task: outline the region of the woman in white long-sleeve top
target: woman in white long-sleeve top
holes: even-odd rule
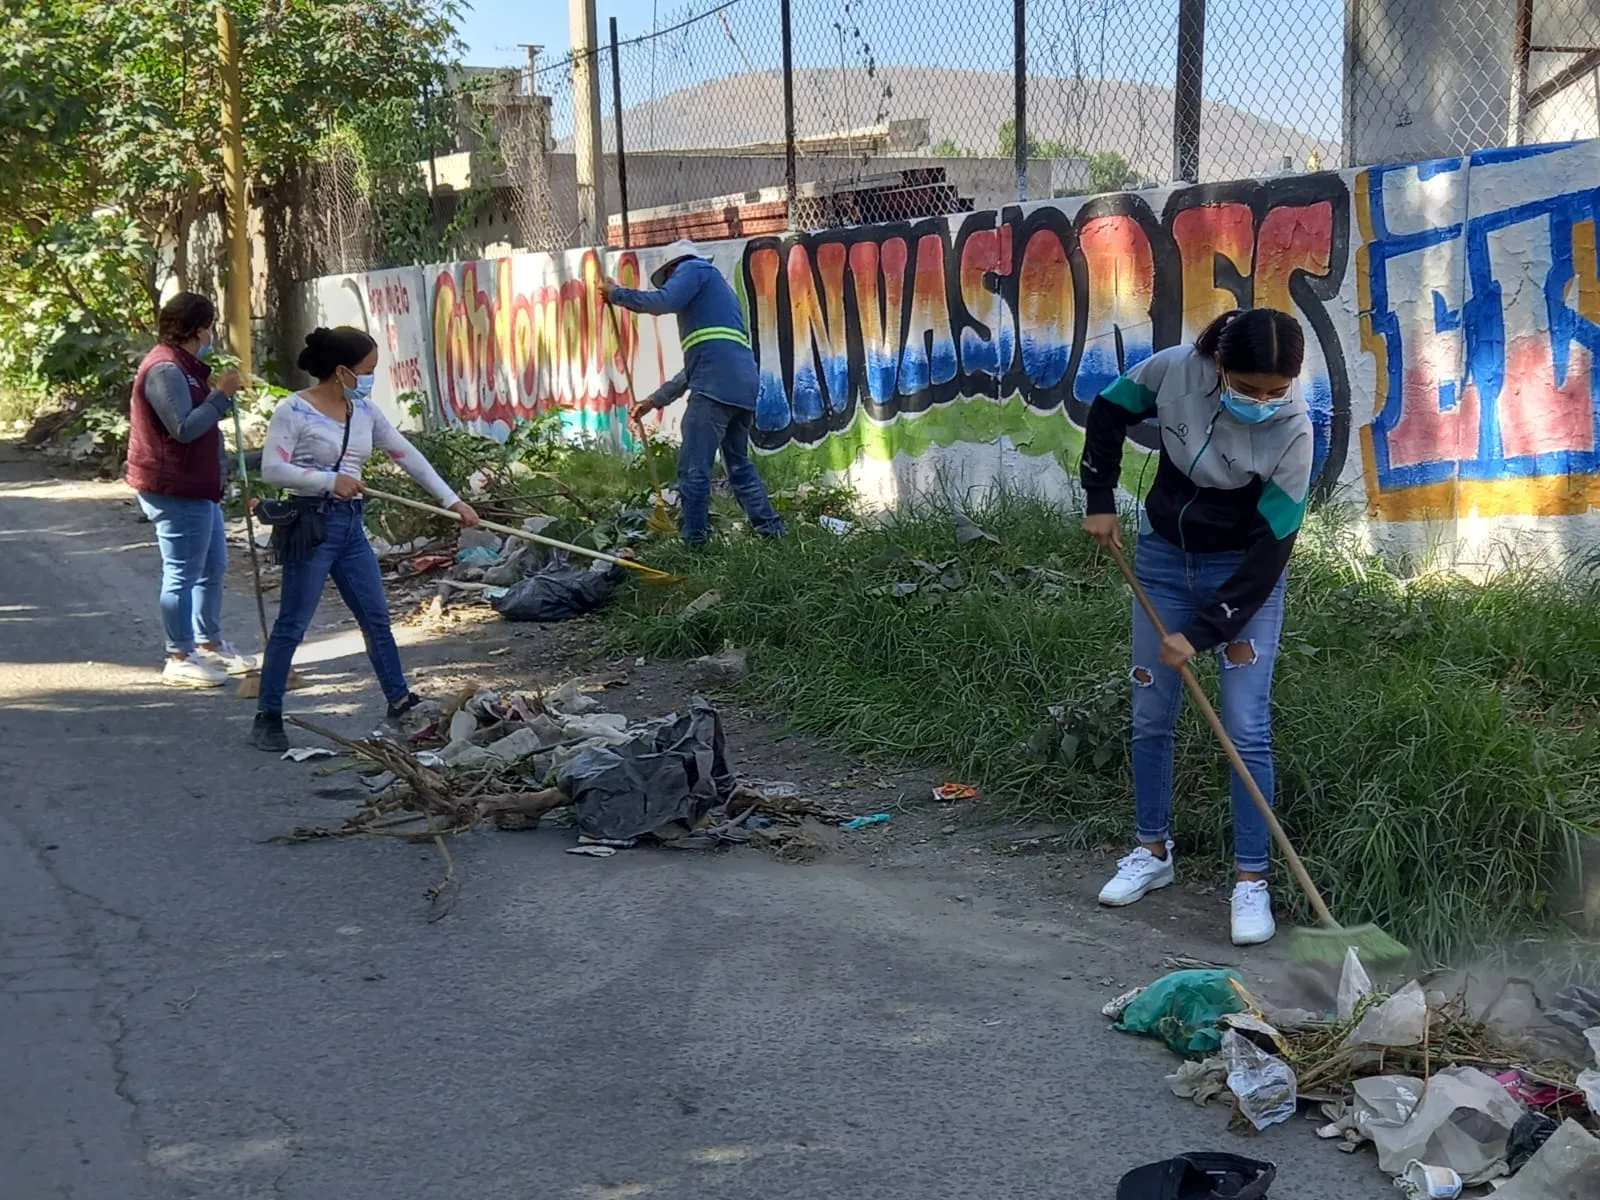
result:
[[[296,523],[273,531],[283,566],[280,610],[266,649],[252,743],[263,750],[280,752],[288,747],[282,713],[289,669],[330,576],[363,631],[368,655],[388,703],[388,716],[395,720],[420,702],[407,684],[392,631],[379,565],[363,527],[362,467],[376,449],[383,451],[443,505],[458,513],[467,527],[477,524],[478,516],[444,481],[420,453],[370,401],[378,357],[378,346],[366,332],[350,327],[313,330],[297,364],[320,382],[281,401],[270,422],[260,470],[265,483],[291,491],[298,502]]]

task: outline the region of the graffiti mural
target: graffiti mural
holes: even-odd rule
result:
[[[1324,493],[1343,470],[1349,433],[1349,386],[1342,342],[1326,304],[1341,293],[1349,251],[1349,197],[1343,178],[1327,174],[1276,181],[1197,187],[1171,192],[1157,210],[1141,195],[1114,195],[1068,207],[1054,204],[786,238],[756,238],[745,244],[740,265],[763,380],[757,416],[758,444],[768,451],[819,444],[864,420],[884,426],[944,406],[1019,401],[1033,418],[1052,413],[1069,422],[1045,448],[1080,438],[1088,403],[1119,373],[1153,352],[1191,338],[1213,317],[1231,308],[1263,303],[1294,312],[1309,326],[1314,346],[1303,382],[1318,427],[1318,476]],[[1138,429],[1134,440],[1153,450],[1153,430]],[[970,421],[974,436],[991,423],[984,415]]]
[[[430,331],[441,418],[502,440],[516,423],[556,411],[570,433],[607,438],[619,446],[630,443],[626,420],[630,371],[642,369],[640,329],[649,327],[653,351],[661,349],[655,318],[611,320],[594,285],[604,268],[599,252],[588,250],[558,255],[522,255],[429,268]],[[638,256],[626,253],[611,268],[622,282],[633,284],[641,277]],[[633,383],[655,385],[661,378],[660,364]]]
[[[361,286],[365,292],[369,332],[373,332],[383,350],[380,367],[394,396],[413,393],[427,397],[431,391],[426,340],[421,336],[424,294],[417,271],[375,273],[361,278]]]
[[[1600,508],[1600,379],[1600,142],[1487,151],[1468,158],[1030,204],[926,220],[717,243],[701,247],[740,293],[760,369],[756,445],[803,468],[837,472],[887,504],[953,468],[965,486],[1017,477],[1070,501],[1088,404],[1117,374],[1162,348],[1191,339],[1213,316],[1234,306],[1269,305],[1295,314],[1307,327],[1308,358],[1301,383],[1316,425],[1314,500],[1361,500],[1377,537],[1423,531],[1439,546],[1492,538],[1507,520],[1555,532],[1553,523]],[[593,286],[603,269],[632,284],[662,260],[662,248],[629,252],[577,250],[314,281],[316,312],[351,311],[383,337],[389,395],[414,390],[431,397],[438,419],[501,438],[520,421],[557,411],[570,431],[631,448],[622,409],[682,367],[675,319],[626,315],[614,326]],[[1135,427],[1123,484],[1137,492],[1147,477],[1153,430]]]
[[[322,278],[312,284],[310,311],[303,322],[306,331],[318,326],[348,325],[366,330],[380,346],[380,360],[373,393],[374,403],[402,429],[416,426],[423,410],[432,411],[435,403],[429,340],[425,317],[425,291],[422,271],[416,267]]]
[[[1362,430],[1366,488],[1373,514],[1392,521],[1580,514],[1600,505],[1594,358],[1600,347],[1600,264],[1597,260],[1596,221],[1600,214],[1597,146],[1588,144],[1482,152],[1469,159],[1374,169],[1361,174],[1354,199],[1364,241],[1359,260],[1363,347],[1376,362],[1377,391],[1372,421]]]

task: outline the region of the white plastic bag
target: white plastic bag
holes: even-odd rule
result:
[[[1381,1170],[1398,1177],[1413,1160],[1453,1168],[1470,1188],[1507,1173],[1506,1155],[1510,1132],[1526,1110],[1498,1082],[1473,1067],[1452,1067],[1433,1075],[1398,1129],[1389,1120],[1369,1122],[1363,1131],[1373,1138]],[[1396,1093],[1396,1110],[1404,1111],[1406,1097]],[[1358,1097],[1363,1096],[1366,1079],[1355,1085]]]
[[[1345,1040],[1344,1046],[1403,1047],[1417,1045],[1423,1041],[1428,1011],[1426,997],[1420,984],[1414,980],[1375,1008],[1370,1009]]]
[[[1348,1122],[1364,1139],[1372,1140],[1377,1137],[1376,1130],[1396,1130],[1402,1128],[1411,1118],[1420,1102],[1424,1085],[1420,1079],[1407,1076],[1374,1076],[1357,1080],[1353,1085],[1354,1099]]]
[[[1287,1063],[1263,1050],[1234,1030],[1229,1029],[1224,1036],[1222,1049],[1228,1063],[1227,1085],[1237,1099],[1241,1111],[1258,1131],[1290,1119],[1297,1110],[1297,1078]]]
[[[1583,1092],[1586,1103],[1592,1113],[1600,1114],[1600,1069],[1587,1069],[1577,1076],[1576,1083],[1579,1089]]]
[[[1357,949],[1353,946],[1348,948],[1340,979],[1337,996],[1337,1012],[1340,1022],[1351,1020],[1360,1002],[1372,994],[1374,989],[1369,976],[1362,964]]]

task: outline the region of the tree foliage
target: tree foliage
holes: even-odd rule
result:
[[[1092,151],[1075,144],[1055,139],[1039,139],[1028,137],[1027,157],[1041,159],[1079,159],[1088,163],[1088,192],[1100,193],[1137,188],[1144,182],[1122,154],[1112,150]],[[998,154],[1002,157],[1013,157],[1016,149],[1015,119],[1007,118],[1000,123],[997,133]]]
[[[151,325],[161,288],[173,276],[187,284],[189,231],[220,198],[222,81],[214,4],[208,0],[10,0],[0,21],[0,372],[12,382],[27,376],[66,391],[115,387],[126,380],[121,365]],[[420,98],[438,87],[455,49],[455,0],[230,0],[241,42],[246,160],[252,191],[291,179],[329,135],[383,114],[413,125]]]

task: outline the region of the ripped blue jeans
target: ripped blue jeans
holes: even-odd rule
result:
[[[1142,844],[1160,844],[1169,838],[1173,798],[1175,728],[1185,692],[1180,673],[1160,664],[1160,636],[1137,602],[1133,610],[1133,649],[1132,760],[1138,840]],[[1253,652],[1247,661],[1235,664],[1219,649],[1221,709],[1224,724],[1261,791],[1270,801],[1276,797],[1271,727],[1272,680],[1282,632],[1285,575],[1233,644],[1246,643]],[[1138,540],[1134,570],[1169,632],[1179,632],[1209,603],[1239,565],[1242,553],[1189,554],[1146,528]],[[1241,872],[1265,872],[1269,866],[1270,831],[1238,776],[1230,771],[1236,865]]]

